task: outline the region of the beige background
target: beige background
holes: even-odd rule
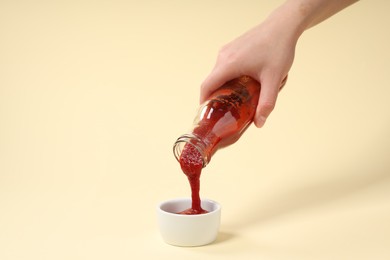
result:
[[[213,66],[218,50],[221,46],[263,20],[281,1],[1,1],[0,6],[0,259],[176,259],[390,259],[390,90],[389,85],[390,47],[390,1],[362,1],[305,33],[300,41],[288,84],[279,97],[277,107],[263,129],[250,128],[238,143],[217,153],[202,175],[201,195],[218,201],[223,205],[221,232],[215,244],[198,248],[180,248],[167,245],[161,240],[156,223],[155,206],[162,200],[189,195],[189,187],[171,151],[174,140],[189,129],[198,104],[199,86]]]

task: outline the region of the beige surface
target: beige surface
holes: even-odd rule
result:
[[[157,229],[154,206],[161,200],[189,195],[189,187],[172,154],[171,147],[177,137],[189,129],[197,106],[200,84],[213,65],[219,47],[259,22],[282,1],[80,1],[0,1],[0,260],[34,259],[210,259],[390,259],[390,93],[389,82],[390,52],[389,17],[390,1],[362,1],[308,32],[301,38],[287,87],[280,96],[277,107],[264,129],[259,130],[251,127],[237,144],[216,154],[202,176],[202,196],[217,200],[223,205],[221,233],[215,244],[199,248],[179,248],[163,244]]]

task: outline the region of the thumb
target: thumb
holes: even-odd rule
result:
[[[269,78],[264,78],[261,82],[261,89],[258,103],[254,120],[256,127],[261,128],[265,123],[268,117],[273,110],[275,106],[280,86],[281,81],[271,77],[267,77]]]

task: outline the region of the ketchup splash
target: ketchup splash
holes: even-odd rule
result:
[[[200,153],[193,145],[186,144],[181,155],[180,160],[181,169],[187,177],[189,181],[191,189],[192,207],[181,212],[178,214],[192,215],[199,214],[203,214],[209,212],[201,208],[201,201],[199,193],[200,189],[200,178],[203,165],[202,155]]]

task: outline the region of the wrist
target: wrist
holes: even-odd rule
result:
[[[276,9],[271,13],[267,19],[267,21],[276,24],[279,28],[283,28],[286,34],[287,34],[296,41],[297,41],[304,31],[310,27],[310,18],[309,11],[310,7],[303,5],[297,5],[288,1]]]

